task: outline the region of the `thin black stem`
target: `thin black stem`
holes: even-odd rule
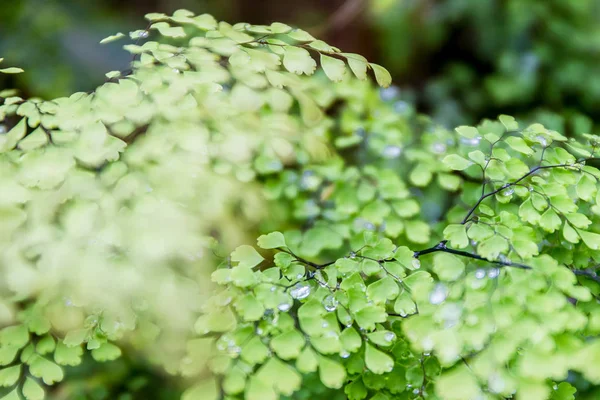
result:
[[[419,258],[420,256],[436,252],[441,252],[453,254],[465,257],[488,262],[492,264],[503,266],[513,267],[523,269],[533,269],[529,266],[524,264],[516,263],[511,261],[495,260],[489,260],[477,254],[459,250],[451,249],[446,246],[447,241],[443,241],[430,248],[414,252],[414,257]]]

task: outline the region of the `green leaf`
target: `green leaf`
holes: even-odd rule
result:
[[[456,400],[475,399],[480,395],[481,391],[477,381],[471,372],[468,371],[466,367],[459,366],[440,376],[437,380],[435,387],[435,391],[436,395],[445,400]]]
[[[466,138],[471,139],[475,138],[475,137],[479,136],[479,132],[477,128],[469,126],[463,126],[465,125],[455,128],[455,129],[458,134]]]
[[[436,253],[433,260],[434,265],[433,269],[440,279],[444,281],[454,281],[458,279],[464,273],[465,269],[464,263],[457,257],[451,254],[445,253]]]
[[[265,259],[251,246],[247,245],[243,245],[236,248],[231,254],[231,260],[239,263],[237,267],[246,268],[252,268],[261,263]]]
[[[462,224],[451,224],[446,227],[443,232],[444,238],[450,241],[451,246],[457,248],[466,248],[469,244],[469,239],[466,232],[466,226]]]
[[[283,234],[279,232],[273,232],[266,235],[260,236],[257,241],[259,247],[265,249],[269,249],[282,248],[287,246]]]
[[[392,300],[396,298],[400,292],[398,284],[389,276],[388,276],[369,285],[367,289],[367,297],[375,303],[373,304],[385,304],[388,300]]]
[[[585,231],[577,229],[577,232],[587,247],[593,250],[600,250],[600,234],[595,233],[587,231]]]
[[[220,396],[218,386],[215,380],[211,378],[211,379],[204,380],[197,384],[192,386],[185,391],[182,396],[180,400],[218,400]]]
[[[252,365],[261,363],[266,360],[269,355],[269,350],[267,346],[263,343],[259,336],[253,338],[242,348],[241,357],[243,360]]]
[[[279,357],[284,360],[288,360],[296,358],[300,355],[300,352],[304,346],[305,342],[303,335],[294,329],[276,336],[272,340],[270,344],[272,349],[277,355]]]
[[[278,395],[270,384],[266,383],[254,376],[251,376],[249,380],[246,390],[244,400],[278,400],[279,396]]]
[[[5,400],[22,400],[18,393],[18,389],[16,388],[6,395],[0,398],[0,399]]]
[[[361,337],[356,330],[352,327],[347,327],[349,328],[344,329],[340,336],[340,340],[343,348],[345,350],[352,353],[358,351],[362,345],[362,341]]]
[[[0,346],[0,365],[3,366],[10,364],[15,359],[16,355],[19,350],[19,347],[13,346]]]
[[[29,370],[34,377],[41,378],[46,385],[51,385],[56,382],[60,382],[64,377],[62,369],[56,364],[50,361],[39,355],[35,355],[28,363],[30,365]]]
[[[375,306],[367,306],[362,309],[355,314],[355,319],[360,327],[366,330],[371,330],[375,329],[375,324],[385,322],[387,319],[387,314],[384,308]]]
[[[5,368],[0,371],[0,386],[5,387],[9,387],[15,384],[19,378],[21,374],[21,363],[13,366]]]
[[[120,32],[119,33],[109,36],[105,38],[100,41],[100,44],[105,44],[113,42],[118,40],[126,36],[126,35]]]
[[[121,349],[112,343],[107,342],[102,344],[101,344],[99,348],[92,350],[92,357],[97,361],[102,362],[115,360],[121,356]]]
[[[311,57],[309,52],[305,49],[293,46],[286,46],[283,60],[283,64],[286,69],[291,72],[299,75],[303,74],[312,75],[316,68],[316,61]]]
[[[316,353],[309,347],[311,346],[306,346],[297,359],[296,366],[299,372],[306,374],[311,373],[316,371],[318,367],[318,361]]]
[[[340,82],[344,79],[346,72],[346,66],[344,61],[328,56],[324,54],[321,54],[320,57],[321,66],[326,75],[331,81],[336,82]]]
[[[387,354],[377,349],[373,346],[369,344],[366,344],[365,355],[365,364],[369,370],[376,374],[381,374],[389,372],[393,369],[394,365],[393,359]]]
[[[16,67],[10,67],[8,68],[0,69],[0,73],[11,74],[16,74],[23,73],[24,71],[23,69]]]
[[[509,246],[507,240],[502,237],[498,235],[495,235],[483,241],[477,246],[477,250],[478,254],[485,258],[489,260],[493,260],[497,259],[499,255],[508,252]]]
[[[54,354],[54,359],[57,364],[67,366],[78,366],[81,362],[81,357],[83,353],[83,350],[81,346],[72,347],[68,347],[64,344],[62,342],[58,342]]]
[[[463,170],[474,164],[472,162],[456,154],[450,154],[441,161],[446,165],[453,170]]]
[[[569,383],[565,382],[561,382],[551,393],[550,400],[575,400],[575,393],[578,391]]]
[[[518,130],[518,124],[514,117],[506,115],[500,115],[498,118],[501,123],[503,124],[507,131],[513,131]]]
[[[69,331],[65,337],[63,342],[66,346],[71,347],[79,345],[85,341],[89,333],[89,329],[79,329],[77,330]]]
[[[344,392],[347,396],[347,400],[362,400],[366,398],[368,394],[367,388],[365,386],[362,379],[359,377],[352,382],[344,387]]]
[[[506,137],[505,141],[511,148],[521,153],[528,155],[533,154],[534,152],[529,145],[525,142],[523,138],[514,136],[511,136],[507,138]]]
[[[279,393],[286,396],[290,396],[299,389],[302,381],[301,375],[292,367],[278,359],[279,358],[271,357],[256,373],[256,377],[264,383],[273,387]]]
[[[350,53],[340,53],[340,55],[345,56],[347,60],[349,66],[353,73],[358,79],[363,80],[367,79],[367,71],[369,63],[368,63],[367,59],[362,56],[358,54]]]
[[[319,369],[319,376],[322,383],[327,387],[333,389],[338,389],[342,387],[346,378],[346,371],[344,367],[339,363],[329,358],[322,356],[318,357]]]
[[[24,347],[29,341],[29,333],[25,325],[17,325],[4,328],[5,329],[0,330],[0,345],[5,346],[20,348]]]
[[[372,69],[373,69],[377,83],[382,87],[386,88],[390,86],[392,79],[390,74],[386,69],[379,65],[377,64],[371,63],[369,64]]]
[[[27,377],[23,386],[22,391],[23,395],[26,400],[43,400],[45,396],[44,390],[36,381],[29,377]]]
[[[258,301],[254,295],[249,293],[244,296],[240,297],[234,304],[235,308],[239,315],[241,317],[246,321],[257,321],[261,319],[265,313],[265,309],[262,303]]]

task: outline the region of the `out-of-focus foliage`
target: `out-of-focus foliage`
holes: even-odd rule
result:
[[[565,117],[570,132],[589,130],[589,122],[578,116],[587,115],[597,122],[600,102],[600,78],[597,73],[597,66],[600,61],[600,2],[596,0],[569,1],[553,0],[546,1],[526,0],[450,0],[446,1],[412,0],[371,0],[372,21],[378,32],[381,62],[388,67],[400,81],[417,90],[420,100],[435,118],[450,125],[455,125],[506,112],[528,115],[530,119],[542,118],[555,129],[565,129]]]
[[[149,28],[130,32],[126,50],[134,56],[131,70],[107,72],[107,82],[93,91],[50,100],[17,97],[14,90],[1,91],[0,173],[2,228],[0,235],[3,325],[10,325],[0,333],[4,385],[32,400],[43,397],[42,381],[48,386],[65,378],[61,366],[78,366],[86,348],[94,360],[101,362],[117,359],[123,351],[113,343],[118,339],[170,373],[193,375],[199,366],[186,363],[186,338],[209,290],[212,259],[245,240],[248,234],[285,225],[287,208],[270,203],[259,181],[286,168],[332,158],[327,132],[331,124],[322,111],[336,96],[318,101],[315,91],[335,80],[366,79],[368,70],[382,87],[391,84],[388,71],[356,54],[344,53],[302,31],[277,22],[268,26],[219,23],[209,14],[197,16],[183,9],[172,15],[148,14]],[[0,70],[4,75],[22,74],[21,68],[9,67]],[[316,72],[318,60],[322,76],[314,82],[304,78]],[[106,43],[126,37],[120,32],[101,41]],[[373,91],[364,85],[353,90]]]

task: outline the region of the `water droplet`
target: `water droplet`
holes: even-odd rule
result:
[[[382,151],[383,158],[384,157],[390,159],[396,158],[399,157],[402,152],[402,148],[398,146],[390,145],[386,145]]]
[[[421,267],[421,263],[420,260],[415,258],[415,259],[412,260],[412,265],[414,269],[419,269]]]
[[[273,285],[270,289],[271,292],[275,292],[277,288],[274,286]]]
[[[479,269],[475,271],[475,276],[477,279],[481,279],[485,278],[486,274],[486,271],[483,269]]]
[[[297,274],[296,278],[298,279],[302,279],[304,276],[304,274],[300,273],[298,274]]]
[[[444,302],[447,296],[447,288],[442,284],[437,284],[434,288],[430,294],[429,299],[430,303],[435,305],[440,304]]]
[[[348,351],[344,350],[342,350],[339,354],[341,358],[346,359],[350,357],[350,353]]]
[[[339,303],[337,299],[336,299],[334,295],[330,294],[323,299],[323,305],[325,309],[329,312],[335,311],[336,310]]]
[[[0,134],[4,134],[8,131],[7,130],[5,125],[0,125]]]
[[[439,143],[435,143],[432,147],[432,151],[437,154],[443,154],[446,150],[447,148],[445,144],[441,143],[437,142]]]
[[[413,394],[419,394],[420,392],[420,390],[418,389],[414,389],[413,392]]]
[[[258,335],[262,335],[264,332],[262,328],[258,327],[257,329],[256,327],[256,334]]]
[[[174,67],[172,71],[177,74],[180,74],[181,72],[179,69],[175,68]]]
[[[460,140],[461,143],[467,146],[478,146],[481,140],[481,136],[476,136],[478,137],[471,138],[461,137]]]
[[[500,269],[498,268],[493,268],[488,271],[488,277],[493,279],[494,278],[498,277],[500,273]]]
[[[391,342],[395,340],[396,336],[393,332],[390,331],[385,333],[384,338],[387,342]]]
[[[281,311],[283,312],[287,312],[291,308],[292,304],[285,302],[284,303],[280,303],[277,308]]]
[[[547,142],[546,138],[540,135],[536,137],[537,142],[541,144],[544,148],[545,147],[547,146]]]
[[[65,306],[69,307],[73,305],[73,303],[71,299],[67,298],[65,301]]]
[[[426,357],[430,356],[432,354],[429,352],[425,352],[422,354]]]
[[[322,327],[324,328],[327,328],[329,325],[327,321],[325,321],[322,323]]]
[[[353,250],[352,252],[350,252],[349,258],[353,259],[356,258],[356,254]]]
[[[514,188],[512,187],[508,187],[502,191],[502,195],[505,196],[511,196],[514,192]]]
[[[558,390],[558,385],[554,384],[553,387],[554,390]]]
[[[145,30],[138,30],[130,33],[130,37],[133,39],[143,39],[148,37],[149,36],[149,32]]]
[[[290,295],[295,299],[299,299],[297,300],[303,299],[309,296],[310,295],[311,289],[310,285],[306,284],[298,283],[290,290]]]

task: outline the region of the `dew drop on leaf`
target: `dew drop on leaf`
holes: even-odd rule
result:
[[[488,277],[493,279],[499,276],[500,270],[499,268],[491,268],[488,273]]]
[[[477,136],[473,138],[471,138],[461,137],[460,140],[461,143],[467,146],[478,146],[481,140],[481,136]]]
[[[444,285],[440,284],[439,284],[435,286],[433,290],[430,294],[429,299],[430,303],[435,305],[440,304],[444,302],[447,296],[447,289]]]
[[[323,305],[325,309],[329,312],[331,312],[336,310],[338,305],[338,300],[336,299],[334,295],[330,294],[323,299]]]
[[[384,335],[384,339],[388,342],[392,342],[394,339],[395,341],[396,335],[392,332],[388,332]]]
[[[299,299],[297,300],[303,299],[309,296],[311,291],[311,289],[309,285],[308,284],[298,283],[290,290],[290,295],[295,299]]]

